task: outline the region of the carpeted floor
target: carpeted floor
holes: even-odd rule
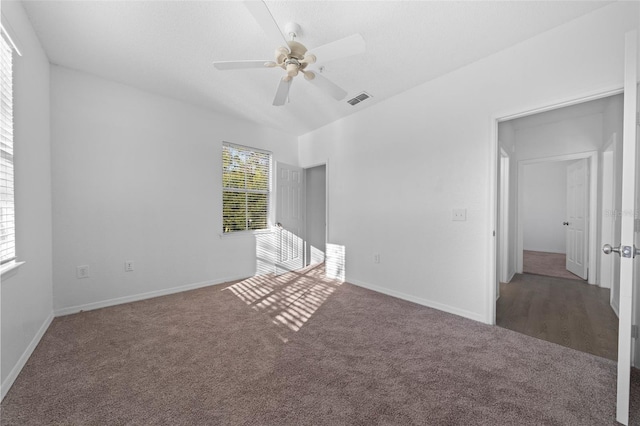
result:
[[[321,425],[615,425],[615,362],[499,328],[490,326],[347,284],[341,284],[324,279],[321,266],[274,279],[256,278],[55,319],[2,404],[2,425]],[[640,378],[632,377],[633,420],[639,420],[637,400]]]
[[[561,253],[553,253],[523,250],[523,273],[542,275],[575,280],[583,280],[578,276],[573,274],[566,269],[566,255]]]

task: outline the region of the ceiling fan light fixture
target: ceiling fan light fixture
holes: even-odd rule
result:
[[[264,0],[253,1],[245,0],[244,4],[268,37],[278,42],[279,46],[275,51],[274,61],[256,60],[232,61],[220,61],[214,62],[214,67],[220,70],[226,70],[260,68],[282,68],[286,73],[281,79],[273,102],[273,106],[281,106],[285,104],[293,78],[300,73],[304,75],[305,79],[335,99],[340,100],[346,97],[347,92],[322,75],[324,67],[320,66],[314,73],[305,69],[316,62],[319,57],[322,62],[340,59],[365,52],[365,42],[361,35],[357,34],[313,48],[313,54],[307,54],[307,47],[295,39],[301,35],[301,27],[295,23],[288,23],[284,29],[284,35]],[[281,45],[284,40],[285,46]],[[289,36],[289,41],[285,35]]]
[[[313,64],[315,63],[317,59],[315,55],[311,54],[306,54],[302,62],[309,64]]]

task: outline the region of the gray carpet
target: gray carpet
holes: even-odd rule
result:
[[[441,425],[611,425],[615,424],[615,362],[496,327],[489,326],[346,284],[324,280],[319,267],[270,279],[252,279],[55,319],[2,404],[2,425],[39,425],[50,424],[93,425],[155,424],[166,425]],[[639,418],[636,402],[640,379],[633,376],[634,420]]]
[[[576,280],[583,280],[578,276],[573,274],[566,269],[566,254],[560,253],[553,253],[523,250],[523,272],[526,273]]]

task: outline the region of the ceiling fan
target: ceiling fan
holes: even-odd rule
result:
[[[290,41],[284,36],[264,1],[245,1],[244,4],[270,39],[281,46],[275,50],[275,61],[261,60],[219,61],[214,62],[214,66],[219,70],[227,70],[257,68],[272,68],[279,67],[286,71],[286,75],[280,80],[273,102],[274,107],[285,105],[293,78],[302,73],[305,79],[321,89],[336,100],[341,100],[347,95],[346,91],[322,75],[322,66],[319,72],[310,71],[307,67],[316,63],[317,59],[326,62],[339,59],[365,52],[366,47],[365,42],[361,35],[357,34],[308,50],[305,46],[294,40],[300,32],[300,26],[295,23],[288,23],[285,27],[285,33],[290,37]]]

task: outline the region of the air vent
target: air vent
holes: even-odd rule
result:
[[[372,96],[365,92],[362,92],[362,93],[347,101],[350,105],[355,106],[355,105],[360,103],[369,98],[372,97]]]

